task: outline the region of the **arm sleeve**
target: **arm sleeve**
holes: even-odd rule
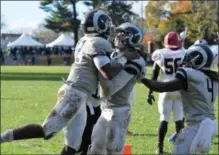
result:
[[[107,56],[103,55],[98,55],[93,58],[94,63],[97,68],[98,69],[99,69],[105,65],[111,62],[110,61],[110,60]]]
[[[188,77],[186,72],[183,68],[179,68],[176,73],[175,76],[175,77],[179,79],[183,82],[184,88],[184,90],[188,90]]]

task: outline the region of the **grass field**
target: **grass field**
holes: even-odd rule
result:
[[[50,110],[54,105],[56,101],[56,94],[58,89],[63,83],[60,77],[67,77],[70,67],[59,67],[55,66],[45,67],[40,66],[36,67],[32,66],[2,66],[1,69],[1,131],[5,131],[7,129],[30,123],[42,123]],[[146,96],[147,90],[143,85],[137,84],[136,87],[136,95],[134,105],[132,112],[132,120],[129,129],[139,135],[135,136],[128,136],[126,139],[126,143],[132,145],[132,154],[154,154],[156,150],[157,131],[159,120],[159,116],[156,103],[152,107],[146,103]],[[11,143],[6,143],[1,145],[1,154],[59,154],[63,145],[64,140],[62,131],[58,135],[51,140],[45,141],[40,139],[32,140],[18,141]],[[170,153],[172,149],[172,144],[167,141],[168,138],[174,130],[174,124],[172,119],[171,119],[166,137],[164,151]],[[218,154],[218,134],[214,141],[210,153],[213,154]],[[215,113],[218,119],[218,99],[215,105]],[[147,73],[151,74],[151,67]],[[156,100],[157,102],[157,93],[156,95]]]

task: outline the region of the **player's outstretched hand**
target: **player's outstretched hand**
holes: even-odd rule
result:
[[[124,52],[124,55],[128,61],[130,60],[139,59],[140,57],[139,53],[135,52],[131,52],[128,51]]]
[[[154,101],[155,103],[155,96],[154,98],[153,94],[148,94],[147,103],[151,105],[153,104]]]

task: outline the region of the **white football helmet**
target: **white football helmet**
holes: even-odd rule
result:
[[[201,44],[197,44],[199,45],[193,45],[187,50],[186,51],[185,55],[182,61],[182,65],[186,67],[190,67],[199,70],[197,69],[210,70],[211,68],[211,66],[213,62],[214,58],[213,53],[209,47],[205,45]]]

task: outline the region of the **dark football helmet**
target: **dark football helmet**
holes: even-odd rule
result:
[[[89,12],[85,15],[85,18],[81,21],[82,29],[83,29],[85,34],[96,34],[102,36],[106,38],[108,37],[111,31],[112,27],[112,21],[110,16],[109,16],[104,12],[100,10],[93,10]]]
[[[114,44],[116,48],[118,48],[130,46],[134,47],[140,44],[143,38],[143,34],[141,30],[137,25],[130,23],[126,22],[128,23],[124,23],[118,26],[115,31],[116,34],[115,35]]]
[[[197,69],[210,70],[211,68],[211,64],[212,66],[213,60],[214,58],[213,53],[208,46],[202,44],[198,44],[190,47],[186,52],[184,57],[182,61],[182,65],[187,66],[185,67],[189,67],[199,70]]]

